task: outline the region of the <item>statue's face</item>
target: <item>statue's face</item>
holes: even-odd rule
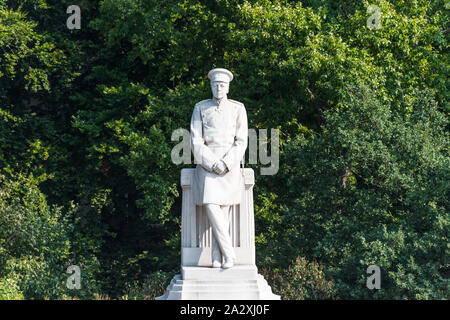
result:
[[[211,84],[211,88],[214,98],[219,99],[219,100],[223,98],[228,94],[229,90],[229,84],[228,82],[216,81],[212,81]]]

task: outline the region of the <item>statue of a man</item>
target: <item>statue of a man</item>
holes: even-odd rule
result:
[[[194,175],[193,190],[195,204],[204,206],[211,226],[215,240],[212,246],[212,267],[232,268],[234,264],[235,256],[229,231],[228,213],[231,205],[240,204],[244,186],[244,182],[239,164],[243,159],[247,147],[248,127],[246,109],[242,103],[226,98],[229,91],[229,84],[233,78],[232,73],[226,69],[216,68],[207,73],[210,81],[213,98],[201,101],[195,105],[190,124],[191,143],[197,167]]]

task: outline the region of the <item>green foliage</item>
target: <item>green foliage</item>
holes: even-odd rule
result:
[[[442,114],[428,92],[417,91],[413,105],[413,113],[406,115],[392,111],[377,100],[373,92],[365,88],[351,87],[342,108],[327,113],[323,132],[309,139],[300,138],[292,143],[283,175],[289,176],[286,200],[291,198],[289,211],[285,215],[284,225],[290,226],[290,244],[296,247],[310,259],[317,259],[325,268],[325,273],[334,280],[341,298],[426,299],[448,299],[449,280],[440,273],[449,267],[449,257],[448,236],[450,219],[448,211],[449,181],[450,177],[448,152],[450,136],[444,131],[448,124],[448,119]],[[374,263],[382,269],[382,288],[373,292],[365,288],[366,268]]]
[[[97,267],[95,259],[89,252],[85,253],[87,259],[83,261],[82,253],[87,242],[78,240],[79,235],[74,234],[74,227],[77,221],[69,221],[73,212],[62,213],[61,208],[48,206],[44,196],[36,186],[36,180],[32,176],[14,175],[11,180],[0,175],[0,247],[1,257],[0,262],[2,297],[13,299],[23,297],[37,299],[49,298],[53,299],[72,295],[66,287],[66,280],[68,276],[65,272],[69,265],[76,264],[81,267],[83,278],[83,290],[75,294],[78,296],[90,297],[97,290],[93,273]],[[77,248],[76,244],[82,246]]]
[[[282,300],[317,300],[332,299],[336,297],[336,291],[333,282],[326,280],[322,267],[315,262],[308,262],[304,257],[298,257],[285,269],[262,269],[261,273],[267,280],[271,286],[274,293],[280,295]]]
[[[153,300],[157,297],[162,296],[166,291],[167,287],[174,276],[173,272],[156,271],[151,273],[145,277],[145,280],[141,282],[137,282],[130,286],[126,291],[126,295],[121,298],[129,300]]]
[[[227,67],[235,74],[229,97],[246,103],[250,128],[279,128],[281,155],[279,174],[261,177],[256,164],[255,210],[257,263],[285,270],[297,255],[319,263],[343,298],[424,298],[445,297],[447,282],[438,276],[449,268],[447,243],[448,215],[448,148],[447,119],[443,112],[448,112],[448,3],[443,0],[318,1],[216,0],[155,1],[133,0],[77,1],[82,11],[82,30],[68,30],[65,26],[70,0],[0,0],[0,170],[5,176],[0,188],[7,191],[0,214],[10,226],[16,222],[30,234],[3,228],[4,234],[22,239],[13,245],[0,236],[0,246],[9,253],[1,256],[0,289],[10,283],[12,297],[90,298],[93,292],[113,298],[122,297],[130,287],[138,288],[157,270],[168,272],[178,269],[181,200],[179,182],[180,165],[172,164],[169,152],[178,141],[170,141],[173,130],[187,127],[194,104],[210,96],[206,73],[213,67]],[[71,264],[80,265],[89,284],[82,293],[64,291],[65,268]],[[365,267],[372,262],[382,267],[382,290],[374,293],[364,287]],[[371,30],[366,27],[368,5],[380,6],[382,28]],[[348,90],[349,83],[372,87],[376,93],[361,93],[359,87]],[[53,274],[44,280],[36,280],[33,269],[40,274]],[[360,99],[368,99],[371,108],[364,106]],[[16,254],[23,245],[24,256]],[[22,212],[20,220],[13,212]]]
[[[5,1],[0,1],[0,32],[2,36],[0,42],[0,69],[1,97],[5,98],[6,89],[10,89],[13,85],[8,80],[15,80],[15,85],[20,85],[26,90],[30,89],[34,91],[42,89],[49,90],[48,73],[46,69],[57,63],[57,59],[58,55],[51,52],[55,49],[53,45],[45,41],[44,37],[34,31],[36,24],[34,21],[26,21],[26,15],[22,12],[8,9],[5,5]]]
[[[24,298],[23,293],[20,291],[17,278],[17,274],[15,279],[10,273],[7,277],[1,278],[0,279],[0,300],[23,300]]]

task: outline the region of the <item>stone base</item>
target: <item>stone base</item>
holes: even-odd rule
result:
[[[239,265],[229,269],[202,267],[182,267],[182,274],[174,276],[164,295],[156,298],[158,300],[279,300],[280,296],[273,294],[269,285],[262,275],[258,274],[256,266],[245,266]]]

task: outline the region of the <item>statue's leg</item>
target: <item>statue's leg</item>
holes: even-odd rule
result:
[[[219,205],[213,204],[206,204],[205,206],[208,219],[212,228],[215,239],[225,259],[235,259],[235,255],[234,250],[232,246],[232,241],[229,232],[229,226],[228,217],[226,217],[224,211]],[[213,247],[213,255],[214,253],[214,245]]]
[[[212,240],[212,267],[216,268],[221,267],[222,263],[222,257],[218,243],[215,238],[214,234],[213,233]]]

